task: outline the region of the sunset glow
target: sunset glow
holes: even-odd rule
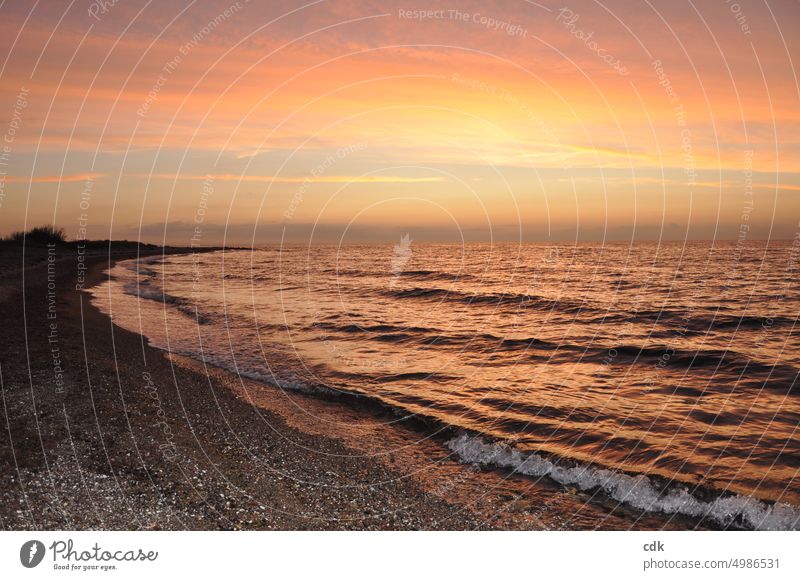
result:
[[[520,1],[490,4],[464,1],[418,6],[392,2],[153,3],[127,0],[116,2],[76,2],[67,10],[50,3],[7,2],[0,9],[0,42],[4,55],[0,116],[4,138],[0,222],[2,233],[41,223],[56,223],[75,236],[83,213],[90,236],[187,243],[202,210],[203,243],[298,241],[395,241],[399,232],[412,232],[418,240],[523,240],[736,239],[745,225],[750,238],[793,238],[800,214],[800,94],[794,70],[800,56],[797,37],[783,37],[777,23],[800,22],[800,9],[795,2],[775,2],[767,12],[753,3],[669,3],[575,2],[567,6]]]

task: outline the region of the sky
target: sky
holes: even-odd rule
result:
[[[800,62],[800,2],[784,1],[526,1],[258,1],[22,0],[0,3],[0,234],[52,222],[73,238],[130,239],[169,244],[394,243],[406,232],[419,242],[593,241],[790,239],[800,230],[800,95],[796,63]]]

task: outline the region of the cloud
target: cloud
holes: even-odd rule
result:
[[[5,177],[5,181],[11,183],[53,183],[76,182],[93,181],[106,176],[102,173],[83,173],[79,174],[59,175],[35,176],[9,176]]]
[[[200,175],[155,173],[157,174],[132,174],[136,177],[152,178],[169,180],[226,181],[249,182],[294,183],[368,183],[419,183],[442,182],[447,180],[443,177],[411,177],[376,175],[333,175],[327,176],[321,175],[304,177],[300,176],[245,175],[227,174],[212,174]]]

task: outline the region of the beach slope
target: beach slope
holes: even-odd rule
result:
[[[81,290],[99,282],[114,261],[136,257],[142,250],[105,251],[79,258],[74,247],[27,248],[24,263],[19,248],[3,248],[2,265],[4,272],[0,306],[4,328],[0,362],[2,386],[2,433],[0,440],[0,519],[3,529],[293,529],[477,529],[482,524],[467,511],[425,491],[378,460],[350,453],[341,441],[291,428],[280,415],[247,403],[214,374],[178,364],[165,352],[149,347],[141,336],[116,327],[90,303],[89,294]]]

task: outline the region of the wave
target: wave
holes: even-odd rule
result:
[[[597,311],[592,307],[582,303],[546,298],[541,296],[526,294],[501,292],[493,293],[469,293],[439,288],[417,288],[407,289],[395,289],[384,292],[390,296],[400,299],[437,299],[468,304],[476,304],[496,306],[514,306],[518,308],[529,308],[543,310],[556,310],[567,313],[577,313],[587,311]]]
[[[798,325],[798,318],[783,316],[723,314],[719,312],[692,313],[688,311],[665,309],[638,311],[627,314],[618,314],[593,303],[551,298],[530,294],[507,292],[483,293],[472,293],[442,288],[415,287],[406,289],[391,289],[383,292],[393,298],[404,299],[436,300],[469,304],[496,306],[510,306],[520,309],[530,309],[576,315],[576,322],[583,322],[589,324],[625,324],[629,323],[640,324],[648,322],[675,329],[682,334],[695,334],[706,333],[712,330],[754,330],[768,330],[775,327],[787,328]],[[577,320],[577,315],[587,316]]]
[[[247,378],[269,386],[275,387],[285,391],[293,391],[310,395],[319,395],[331,397],[337,397],[343,394],[352,395],[355,399],[360,396],[356,393],[343,392],[327,386],[302,379],[292,373],[285,372],[281,375],[269,369],[261,370],[250,368],[240,362],[233,361],[225,357],[219,357],[211,355],[207,351],[199,352],[193,350],[177,348],[173,344],[168,347],[156,344],[152,345],[173,354],[187,357],[201,362],[205,364],[225,370],[237,376]]]
[[[205,325],[213,322],[210,318],[199,313],[193,303],[187,300],[150,287],[148,281],[140,281],[138,282],[131,282],[123,285],[123,290],[126,294],[172,306],[184,314],[195,320],[199,324]]]
[[[463,280],[474,279],[474,276],[466,273],[460,273],[456,274],[452,273],[432,270],[405,270],[397,272],[391,274],[392,277],[416,280],[458,281]],[[359,269],[345,268],[327,268],[322,270],[322,273],[345,277],[372,278],[381,278],[388,274],[382,271],[372,271]]]
[[[463,274],[456,274],[445,272],[426,270],[409,270],[399,272],[392,275],[404,278],[420,280],[431,280],[454,281],[464,280],[474,278],[471,275],[462,273]]]
[[[337,276],[348,277],[372,277],[375,273],[362,270],[358,269],[336,268],[327,268],[322,270],[322,273],[327,274],[333,274]]]
[[[309,329],[320,329],[329,330],[346,333],[370,333],[393,332],[410,332],[421,333],[428,332],[429,329],[422,327],[393,325],[381,323],[369,325],[347,324],[338,324],[326,322],[317,322],[307,327]]]
[[[799,321],[795,318],[783,316],[721,314],[717,312],[708,312],[692,315],[684,311],[666,309],[633,312],[629,314],[614,314],[607,312],[585,322],[592,324],[613,323],[639,323],[650,322],[672,328],[677,335],[678,329],[681,334],[704,334],[712,330],[767,330],[774,327],[779,327],[783,328],[795,326]]]
[[[459,377],[442,373],[430,372],[377,373],[365,373],[341,371],[329,371],[331,375],[338,378],[362,381],[370,383],[387,383],[408,381],[437,383],[446,384],[458,379]],[[430,401],[431,407],[437,403]]]
[[[488,442],[477,436],[462,434],[447,442],[446,446],[454,452],[462,462],[512,470],[516,473],[533,477],[546,477],[562,485],[574,486],[583,491],[600,491],[615,500],[643,511],[680,515],[711,520],[723,526],[743,527],[758,530],[800,530],[800,508],[784,503],[771,504],[750,496],[732,495],[720,495],[709,501],[694,496],[684,487],[662,490],[646,475],[633,475],[586,465],[562,466],[534,453],[525,453],[501,444]]]
[[[627,364],[650,365],[662,369],[709,369],[715,372],[725,371],[735,378],[737,374],[744,379],[754,373],[768,378],[763,384],[792,388],[800,369],[786,364],[777,364],[756,360],[743,353],[731,350],[705,349],[694,350],[678,349],[667,345],[647,346],[632,344],[595,344],[583,345],[574,343],[549,341],[536,338],[506,338],[490,334],[448,333],[442,329],[380,323],[368,325],[319,322],[308,328],[327,330],[352,336],[354,340],[361,340],[364,334],[366,339],[381,342],[397,342],[442,347],[452,346],[461,350],[467,349],[479,352],[505,353],[523,352],[547,362],[558,362],[563,358],[568,362],[608,364]],[[519,361],[515,359],[508,362],[515,364]],[[344,336],[340,340],[350,340]]]

